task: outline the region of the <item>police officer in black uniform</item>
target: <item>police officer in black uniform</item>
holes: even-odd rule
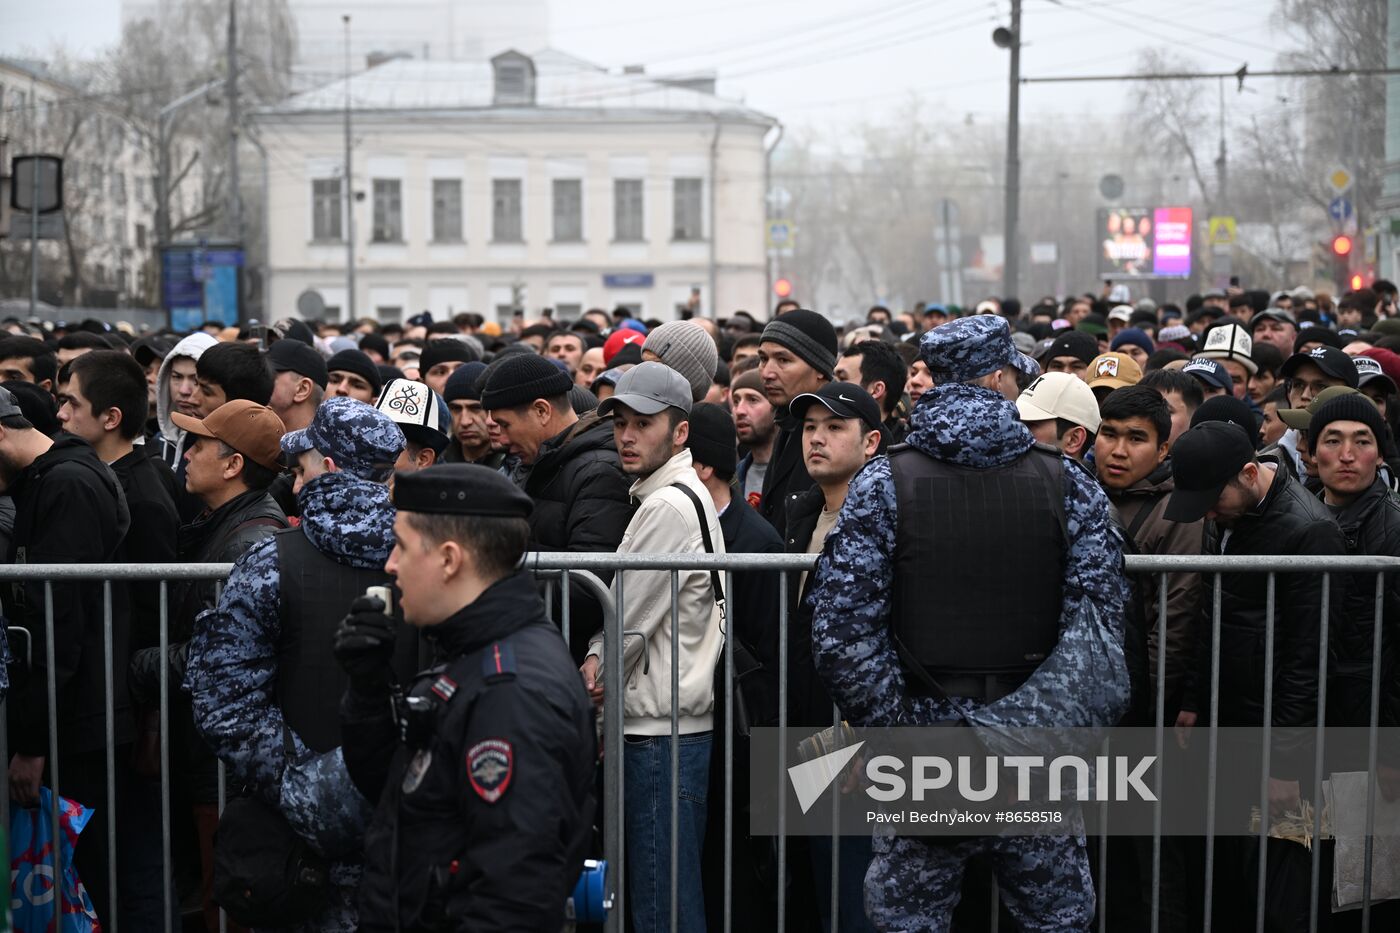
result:
[[[337,632],[334,651],[351,678],[342,702],[343,754],[356,787],[380,804],[368,831],[359,909],[360,931],[557,930],[563,925],[566,899],[579,877],[589,837],[596,747],[594,712],[557,627],[548,620],[534,580],[517,567],[528,542],[531,500],[504,476],[478,464],[449,464],[395,476],[396,544],[385,568],[397,581],[403,618],[425,635],[434,652],[433,664],[401,692],[392,682],[393,623],[377,595],[357,598]]]

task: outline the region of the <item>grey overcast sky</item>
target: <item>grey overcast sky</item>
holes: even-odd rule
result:
[[[991,44],[991,29],[1009,19],[1009,0],[571,0],[551,0],[551,45],[609,67],[644,63],[653,74],[712,68],[719,72],[721,93],[773,114],[790,126],[838,127],[887,114],[917,92],[936,112],[991,120],[1006,114],[1008,53]],[[1213,70],[1232,70],[1247,61],[1255,69],[1271,65],[1287,38],[1270,26],[1273,0],[1024,0],[1022,73],[1028,76],[1131,71],[1143,46],[1166,46]],[[0,52],[46,49],[59,39],[75,52],[90,52],[117,41],[121,0],[0,0]],[[1126,98],[1122,85],[1036,85],[1022,88],[1022,119],[1120,110]],[[1262,80],[1251,84],[1258,93],[1241,101],[1248,107],[1273,102],[1275,87]]]

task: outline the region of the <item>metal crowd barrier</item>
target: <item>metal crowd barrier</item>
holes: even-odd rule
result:
[[[612,906],[604,928],[611,933],[625,930],[626,865],[622,703],[606,701],[623,696],[623,637],[627,635],[625,578],[632,571],[668,571],[673,617],[677,609],[681,572],[718,570],[723,573],[727,604],[727,632],[735,631],[734,571],[778,573],[779,619],[788,617],[788,574],[812,569],[815,557],[801,554],[641,555],[548,552],[527,554],[524,565],[549,588],[560,587],[562,632],[569,636],[571,583],[580,582],[600,598],[604,608],[604,800],[603,855],[608,859]],[[103,582],[108,868],[110,916],[102,917],[105,930],[118,931],[116,850],[115,707],[113,692],[112,583],[160,580],[159,646],[164,655],[169,649],[169,581],[226,579],[231,564],[35,564],[0,566],[0,583],[44,580],[48,710],[49,784],[56,798],[61,789],[52,588],[85,580]],[[1304,563],[1290,556],[1228,557],[1127,556],[1127,573],[1158,577],[1157,632],[1166,631],[1168,573],[1195,572],[1210,589],[1211,649],[1208,827],[1213,827],[1219,720],[1222,574],[1267,573],[1264,690],[1264,759],[1260,791],[1261,813],[1268,813],[1268,735],[1273,699],[1276,574],[1376,574],[1375,619],[1383,619],[1385,574],[1400,571],[1400,557],[1308,557]],[[680,759],[678,702],[680,669],[678,640],[672,639],[671,678],[670,930],[679,929],[678,796]],[[164,929],[170,933],[173,908],[170,811],[168,664],[160,665],[160,739]],[[1330,577],[1325,575],[1320,606],[1317,716],[1319,745],[1314,765],[1314,839],[1321,831],[1322,731],[1326,719]],[[723,931],[733,930],[734,790],[733,746],[725,743],[730,752],[723,763]],[[773,780],[786,780],[788,737],[788,625],[778,625],[779,765]],[[1371,929],[1375,781],[1368,797],[1361,916],[1362,930]],[[778,808],[776,892],[777,929],[786,928],[787,839],[784,808]],[[1152,841],[1151,932],[1159,930],[1162,832],[1159,803]],[[1368,771],[1376,773],[1381,664],[1372,663]],[[1166,651],[1159,647],[1156,676],[1156,740],[1159,757],[1164,743]],[[735,677],[732,652],[724,652],[724,735],[733,735]],[[1203,922],[1209,933],[1213,899],[1214,833],[1207,832]],[[1320,846],[1311,847],[1310,930],[1315,933],[1320,884]],[[833,818],[830,909],[834,924],[839,916],[839,847]],[[1267,819],[1261,819],[1258,837],[1260,852],[1256,904],[1263,906],[1266,876]],[[1099,931],[1107,930],[1102,847],[1098,883]],[[1382,624],[1374,625],[1372,659],[1382,659]],[[0,825],[9,827],[9,798],[0,794]],[[0,729],[0,760],[9,761],[7,731]],[[219,808],[225,801],[224,768],[219,764]],[[51,812],[53,837],[60,839],[58,806]],[[61,877],[58,846],[53,847],[53,877]],[[605,588],[594,573],[612,573],[612,588]],[[1265,911],[1256,910],[1256,931],[1264,931]],[[994,894],[991,927],[995,929],[998,906]],[[832,708],[833,726],[841,723],[839,710]]]

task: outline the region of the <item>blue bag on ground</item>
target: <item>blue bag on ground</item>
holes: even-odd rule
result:
[[[61,887],[61,914],[59,923],[54,927],[53,844],[51,810],[54,798],[49,788],[41,786],[39,808],[25,808],[11,802],[10,836],[13,926],[14,933],[45,933],[51,929],[59,933],[100,933],[101,927],[92,902],[73,865],[74,850],[80,834],[93,815],[93,811],[72,800],[59,798],[61,809],[59,816]]]

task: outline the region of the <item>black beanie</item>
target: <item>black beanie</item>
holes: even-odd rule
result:
[[[381,389],[383,383],[380,373],[375,363],[362,351],[355,349],[346,349],[338,352],[328,359],[326,365],[327,372],[344,371],[360,376],[368,382],[376,393]]]
[[[388,342],[380,333],[368,333],[361,337],[358,345],[361,350],[367,354],[371,351],[379,353],[381,357],[387,360],[390,354]]]
[[[778,316],[767,324],[762,332],[761,341],[780,344],[790,350],[802,360],[829,379],[834,378],[834,368],[836,363],[837,339],[833,326],[824,316],[810,310],[797,309]]]
[[[450,375],[445,384],[443,394],[444,401],[465,400],[479,401],[481,395],[479,381],[487,365],[478,361],[471,361],[458,368]]]
[[[1378,445],[1384,448],[1386,435],[1384,420],[1374,402],[1359,392],[1342,395],[1327,402],[1311,416],[1307,437],[1310,451],[1315,450],[1317,440],[1329,423],[1339,421],[1353,421],[1363,423],[1371,429]]]
[[[519,408],[528,405],[536,399],[552,399],[569,394],[573,382],[565,371],[543,357],[532,353],[507,356],[494,363],[481,392],[481,403],[486,410]]]
[[[733,478],[737,470],[737,450],[738,440],[732,415],[720,406],[708,403],[697,403],[692,407],[689,417],[689,434],[686,446],[691,450],[693,462],[713,468],[720,479],[727,481]]]
[[[464,341],[449,337],[430,340],[421,351],[419,361],[420,372],[426,375],[431,368],[439,363],[455,361],[470,362],[479,360],[479,356],[473,348]]]

